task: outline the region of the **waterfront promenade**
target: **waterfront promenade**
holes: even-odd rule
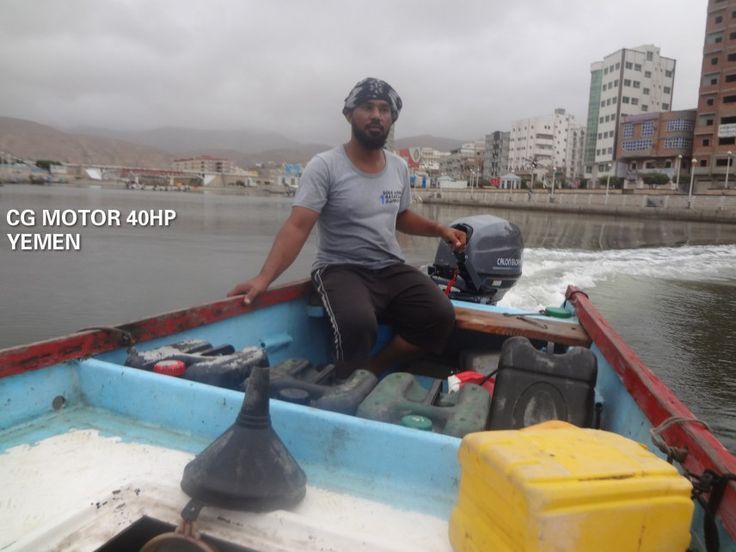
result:
[[[653,190],[610,190],[608,194],[603,190],[556,190],[553,196],[549,190],[536,190],[531,194],[525,189],[517,190],[478,189],[468,190],[438,189],[415,189],[413,193],[415,200],[430,204],[481,206],[549,211],[565,213],[598,214],[639,218],[657,218],[679,220],[731,223],[736,223],[736,190],[702,192],[689,199],[687,194]]]

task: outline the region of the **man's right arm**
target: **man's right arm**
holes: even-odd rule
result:
[[[245,295],[244,302],[249,304],[292,264],[301,250],[320,214],[308,208],[294,206],[289,217],[279,231],[263,266],[257,276],[249,280],[236,285],[227,296]]]

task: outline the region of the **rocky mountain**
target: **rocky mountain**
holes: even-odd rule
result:
[[[200,154],[205,151],[224,150],[231,150],[246,154],[252,154],[270,150],[289,148],[298,148],[301,144],[280,134],[266,131],[240,130],[212,130],[182,127],[165,127],[139,131],[123,131],[110,129],[90,127],[79,127],[72,130],[77,134],[100,136],[122,140],[163,150],[176,155],[193,153]]]
[[[0,151],[6,151],[22,158],[51,160],[76,163],[96,163],[110,165],[162,168],[170,167],[173,159],[201,155],[219,156],[235,161],[237,165],[247,168],[260,163],[306,162],[316,153],[330,148],[326,144],[302,144],[276,133],[243,131],[224,131],[183,128],[163,128],[146,131],[130,132],[88,127],[79,127],[73,130],[64,131],[34,122],[15,118],[0,117]]]
[[[175,155],[152,147],[128,142],[118,139],[65,132],[52,127],[25,120],[6,117],[0,117],[0,151],[5,151],[22,158],[51,160],[74,163],[96,163],[108,165],[151,167],[169,167]]]

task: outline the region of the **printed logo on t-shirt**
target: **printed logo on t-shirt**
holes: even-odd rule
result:
[[[394,190],[384,190],[380,197],[380,201],[382,205],[390,204],[399,203],[401,198],[402,192]]]

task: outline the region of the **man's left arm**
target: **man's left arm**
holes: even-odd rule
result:
[[[396,225],[396,229],[403,233],[414,235],[433,237],[441,237],[454,251],[463,251],[466,244],[466,233],[461,230],[447,226],[426,218],[408,209],[397,214]]]

